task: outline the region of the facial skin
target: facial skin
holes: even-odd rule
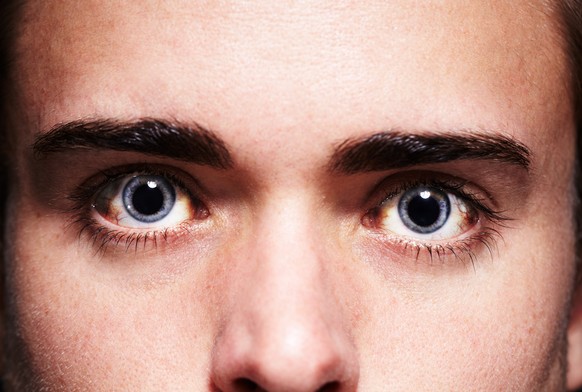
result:
[[[59,390],[331,391],[466,390],[563,390],[566,372],[566,333],[575,273],[573,207],[574,128],[566,59],[556,13],[541,2],[384,1],[380,2],[220,2],[160,1],[118,2],[57,0],[28,2],[16,47],[15,79],[16,99],[12,135],[15,141],[13,184],[8,206],[6,263],[9,341],[15,342],[9,354],[9,378],[16,388]],[[114,169],[120,181],[135,173],[177,178],[194,200],[178,188],[177,195],[182,204],[174,224],[135,229],[103,200],[102,172]],[[414,186],[437,183],[460,190],[495,213],[489,214],[460,202],[470,213],[451,215],[450,232],[420,235],[400,230],[393,199]],[[172,138],[173,147],[157,149],[156,155],[95,144],[122,123],[143,130],[142,118],[180,126],[186,140],[204,127],[226,151],[224,165],[209,165],[196,154],[162,157],[159,153],[189,144]],[[344,152],[377,132],[381,141],[423,136],[426,144],[440,136],[478,146],[485,156],[465,153],[440,163],[417,158],[395,166],[400,147],[393,148],[374,164],[350,171],[335,164]],[[73,142],[54,126],[81,120],[91,123],[93,142]],[[576,387],[577,365],[570,361],[569,387]],[[33,145],[41,135],[54,135],[50,143]],[[503,156],[503,150],[525,159],[520,163]],[[358,160],[369,160],[373,153],[367,150]]]

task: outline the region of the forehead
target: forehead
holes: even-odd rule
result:
[[[118,2],[30,1],[25,12],[23,33],[17,45],[17,78],[27,112],[34,113],[32,128],[42,130],[59,122],[92,116],[121,117],[158,116],[192,120],[234,136],[245,130],[258,138],[283,134],[285,140],[299,131],[338,137],[355,132],[370,132],[388,128],[406,128],[438,130],[474,128],[501,129],[516,136],[540,127],[541,120],[565,112],[567,89],[564,53],[558,27],[558,16],[542,2],[373,1],[365,2],[341,2],[329,1],[295,2],[244,1],[220,2],[160,1]]]

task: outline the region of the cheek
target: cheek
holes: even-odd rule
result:
[[[477,260],[474,267],[468,266],[463,274],[445,275],[435,273],[432,280],[415,278],[405,283],[411,287],[385,288],[372,290],[366,303],[374,304],[368,311],[369,322],[362,324],[359,346],[364,348],[361,353],[362,379],[379,380],[387,378],[383,369],[391,369],[391,374],[401,376],[397,384],[415,390],[480,390],[484,384],[491,390],[533,390],[562,388],[567,312],[574,269],[571,235],[565,240],[548,244],[548,232],[544,230],[525,230],[505,237],[505,244],[499,245],[499,258]],[[393,385],[395,379],[388,379],[385,385]]]
[[[95,252],[69,242],[69,232],[63,230],[62,223],[52,215],[45,217],[36,216],[34,206],[26,206],[21,203],[14,203],[9,221],[11,231],[9,248],[6,254],[8,262],[7,275],[8,291],[13,294],[9,313],[22,344],[19,355],[26,357],[26,370],[39,380],[40,385],[50,388],[73,390],[88,390],[92,384],[112,390],[122,385],[129,389],[142,391],[144,387],[161,390],[172,374],[171,384],[192,387],[193,379],[202,384],[206,378],[205,373],[209,365],[214,323],[210,316],[211,299],[197,294],[204,288],[205,274],[183,273],[193,279],[166,285],[133,276],[124,283],[110,277],[122,273],[106,260],[95,256]],[[195,389],[201,390],[205,387],[199,384]],[[106,272],[114,269],[115,275]]]

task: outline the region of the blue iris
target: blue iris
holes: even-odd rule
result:
[[[137,220],[146,223],[151,223],[159,221],[168,215],[171,211],[176,201],[176,195],[174,187],[168,180],[163,177],[154,175],[139,175],[134,177],[125,185],[122,195],[123,203],[128,214]]]
[[[433,233],[444,226],[450,214],[451,208],[449,197],[446,192],[436,188],[424,186],[420,186],[407,190],[402,196],[398,205],[398,211],[401,219],[405,226],[411,230],[418,233],[425,234]]]

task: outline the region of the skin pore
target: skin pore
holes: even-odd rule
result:
[[[217,2],[163,1],[117,2],[56,0],[28,2],[16,44],[13,173],[7,211],[5,265],[7,292],[14,293],[7,308],[9,340],[8,382],[16,389],[99,390],[302,391],[465,390],[562,390],[566,381],[566,331],[575,274],[573,206],[574,124],[570,99],[566,55],[555,11],[544,2],[373,1],[369,2]],[[136,175],[168,180],[177,204],[166,224],[137,227],[117,203],[116,192]],[[453,195],[451,224],[437,234],[418,234],[403,230],[398,219],[398,198],[419,185]],[[569,387],[576,387],[579,365],[570,361]]]

